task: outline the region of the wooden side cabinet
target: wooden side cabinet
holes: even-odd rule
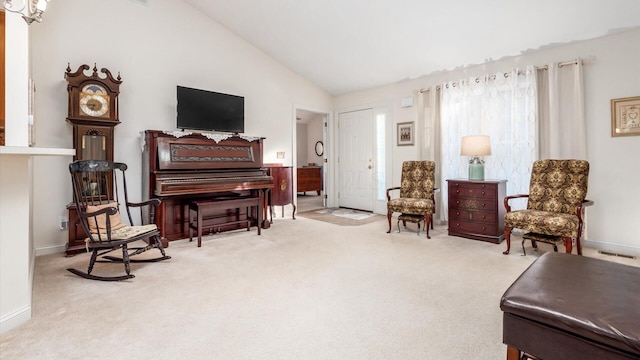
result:
[[[284,217],[284,205],[292,204],[293,210],[292,218],[295,219],[295,215],[296,207],[294,203],[293,182],[293,167],[289,166],[266,166],[267,173],[273,177],[273,182],[274,186],[268,197],[268,202],[270,213],[270,222],[273,223],[273,206],[283,206],[282,211],[282,217]]]
[[[506,211],[503,204],[506,191],[506,180],[495,180],[473,181],[462,179],[449,179],[448,184],[448,235],[453,236],[458,236],[477,240],[486,241],[498,244],[504,240],[504,216]]]
[[[315,191],[319,197],[323,188],[322,179],[322,167],[318,166],[306,166],[297,168],[297,193],[305,193],[308,191]]]

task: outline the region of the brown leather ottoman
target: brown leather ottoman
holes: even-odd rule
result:
[[[503,343],[507,344],[507,359],[519,359],[523,356],[546,360],[563,359],[640,359],[640,268],[586,257],[560,253],[545,253],[532,264],[507,290],[502,297],[500,305],[503,312]]]

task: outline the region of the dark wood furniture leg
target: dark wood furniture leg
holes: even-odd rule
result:
[[[566,253],[569,254],[572,252],[572,239],[568,237],[563,237],[564,244],[566,249]]]
[[[511,243],[510,240],[510,236],[512,228],[508,227],[505,227],[504,230],[504,234],[507,246],[507,248],[503,253],[504,255],[508,255],[510,252],[510,247]]]
[[[520,360],[520,351],[516,348],[511,346],[507,346],[507,360]]]
[[[431,239],[429,232],[430,227],[431,223],[431,216],[430,214],[426,214],[425,217],[425,226],[424,226],[426,233],[426,237],[429,239]]]

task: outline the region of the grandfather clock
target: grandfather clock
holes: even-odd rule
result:
[[[73,73],[69,64],[66,70],[65,77],[68,83],[68,115],[66,119],[73,127],[73,145],[76,151],[75,160],[104,160],[113,161],[114,155],[114,129],[120,122],[118,116],[118,103],[119,87],[122,82],[119,74],[115,79],[111,72],[104,67],[99,71],[106,76],[100,77],[95,63],[91,75],[86,75],[84,71],[91,70],[89,65],[83,64]],[[67,208],[69,212],[69,240],[66,251],[67,255],[75,254],[84,250],[86,235],[79,222],[75,205],[71,203]],[[112,189],[113,183],[107,184],[108,189]]]

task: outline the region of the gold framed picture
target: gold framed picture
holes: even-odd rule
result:
[[[612,133],[612,137],[627,136],[640,136],[640,96],[634,97],[611,99]]]
[[[414,133],[415,135],[414,126],[414,122],[403,122],[397,124],[397,146],[403,146],[414,145]]]

